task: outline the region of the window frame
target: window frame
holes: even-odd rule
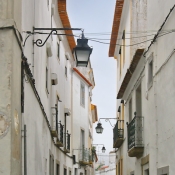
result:
[[[129,113],[128,118],[129,124],[131,122],[133,117],[132,118],[132,114],[133,108],[132,110],[133,106],[132,98],[130,98],[128,108],[129,108],[128,111]]]
[[[45,72],[45,88],[47,96],[48,96],[49,92],[49,69],[48,62],[48,58],[47,58]]]
[[[83,107],[85,107],[85,84],[81,82],[80,83],[80,105]]]
[[[57,41],[57,58],[60,62],[60,39],[58,43]]]
[[[148,59],[148,80],[147,84],[148,86],[148,90],[152,87],[153,83],[153,78],[154,64],[153,58],[153,54],[152,52]]]

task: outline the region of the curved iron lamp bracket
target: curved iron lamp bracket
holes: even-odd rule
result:
[[[112,127],[115,127],[111,124],[110,119],[113,119],[117,120],[117,118],[100,118],[98,122],[100,122],[101,119],[103,119],[107,122],[109,122]]]
[[[51,35],[68,35],[69,37],[69,34],[58,34],[57,31],[60,30],[64,30],[62,31],[69,30],[81,30],[82,33],[81,36],[84,36],[84,29],[80,28],[37,28],[33,27],[33,32],[30,31],[26,31],[24,32],[28,34],[24,41],[23,47],[25,47],[26,42],[28,38],[32,35],[37,34],[48,34],[48,38],[47,36],[44,42],[40,39],[38,39],[35,41],[33,41],[33,44],[35,44],[39,47],[41,47],[46,43],[50,36]],[[43,31],[50,31],[49,33],[39,32],[34,32],[36,31],[40,31],[38,30]]]
[[[40,39],[36,39],[38,40],[34,41],[34,45],[35,44],[39,47],[45,46],[44,45],[47,41],[49,39],[50,35],[53,35],[51,34],[55,32],[55,34],[57,34],[57,30],[52,30],[47,37],[44,42]]]
[[[41,30],[44,31],[42,30],[46,31],[44,30],[50,31],[49,35],[46,37],[45,41],[42,41],[42,39],[38,39],[32,43],[36,44],[39,48],[40,47],[44,46],[47,41],[48,40],[50,36],[54,34],[55,35],[61,35],[63,34],[58,34],[57,31],[60,30],[64,30],[62,31],[69,30],[81,30],[82,31],[82,35],[83,35],[83,31],[85,31],[81,28],[35,28],[34,26],[33,31],[34,32],[30,34],[35,34],[35,31]],[[41,32],[40,34],[42,34]],[[44,32],[43,34],[45,34]]]

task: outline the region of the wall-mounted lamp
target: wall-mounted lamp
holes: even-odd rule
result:
[[[106,123],[108,121],[113,128],[114,126],[113,127],[110,121],[110,119],[114,119],[117,120],[117,118],[100,118],[98,122],[96,129],[95,127],[96,133],[101,134],[102,134],[103,130],[102,124],[100,122],[101,119],[105,119]]]
[[[102,153],[105,153],[106,149],[104,145],[105,144],[91,144],[94,145],[98,145],[96,146],[101,145],[103,145],[102,149]]]
[[[101,134],[103,132],[103,128],[101,123],[98,123],[96,128],[94,129],[96,129],[96,133]]]
[[[80,39],[77,39],[77,46],[73,49],[74,55],[74,56],[76,59],[76,66],[88,67],[87,66],[89,61],[90,55],[92,52],[92,47],[89,47],[88,44],[88,38],[87,40],[84,36],[84,34],[83,31]]]
[[[30,35],[35,34],[48,34],[48,35],[45,40],[46,41],[42,41],[42,39],[38,39],[32,43],[37,45],[36,46],[40,47],[44,46],[47,41],[51,35],[66,35],[64,34],[58,34],[57,31],[60,30],[80,30],[82,31],[81,38],[77,39],[77,44],[75,48],[73,49],[73,53],[76,60],[76,66],[87,67],[89,61],[90,55],[92,52],[92,47],[89,47],[88,43],[88,39],[86,38],[85,38],[83,29],[79,28],[35,28],[34,26],[33,31],[33,33],[29,31],[27,31],[28,35],[24,42],[24,47],[25,45],[26,41]],[[39,31],[50,31],[50,33],[43,33]],[[35,32],[38,31],[40,32]]]

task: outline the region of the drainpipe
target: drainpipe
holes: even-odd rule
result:
[[[26,125],[24,125],[24,175],[27,175],[27,150],[26,137]]]
[[[67,149],[67,148],[66,145],[67,147],[66,138],[66,133],[67,135],[66,130],[66,120],[67,114],[65,112],[65,116],[64,123],[65,123],[64,130],[65,138],[64,136],[65,149]]]
[[[72,136],[71,141],[71,146],[73,149],[73,71],[71,67],[71,132]]]
[[[34,77],[34,46],[35,36],[34,38],[35,35],[33,33],[33,42],[32,40],[33,44],[33,50],[32,55],[33,53],[32,64],[32,69],[33,79]],[[35,28],[35,8],[36,10],[35,5],[35,0],[33,0],[34,12],[34,22],[33,23]],[[34,33],[34,30],[33,31]]]

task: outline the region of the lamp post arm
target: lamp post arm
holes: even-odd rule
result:
[[[55,30],[53,31],[58,30],[79,30],[83,31],[83,29],[81,28],[37,28],[33,27],[33,29],[34,31],[39,30]]]
[[[44,46],[45,42],[46,43],[50,36],[51,35],[55,34],[58,35],[57,32],[59,30],[64,30],[62,31],[69,30],[81,30],[83,36],[84,29],[80,28],[39,28],[33,27],[33,32],[27,31],[28,35],[25,40],[23,45],[24,47],[27,40],[30,36],[35,34],[35,31],[39,31],[40,30],[44,31],[49,30],[50,32],[48,36],[47,37],[44,42],[40,39],[38,39],[32,43],[36,44],[39,48],[40,47]],[[39,34],[48,34],[46,33],[40,33],[36,32]]]
[[[111,124],[110,119],[114,119],[117,120],[117,118],[99,118],[99,122],[98,120],[99,123],[101,119],[103,119],[107,122],[109,122],[112,127],[115,127]]]
[[[103,145],[104,147],[104,144],[91,144],[94,145],[98,145],[96,146],[100,145]]]

